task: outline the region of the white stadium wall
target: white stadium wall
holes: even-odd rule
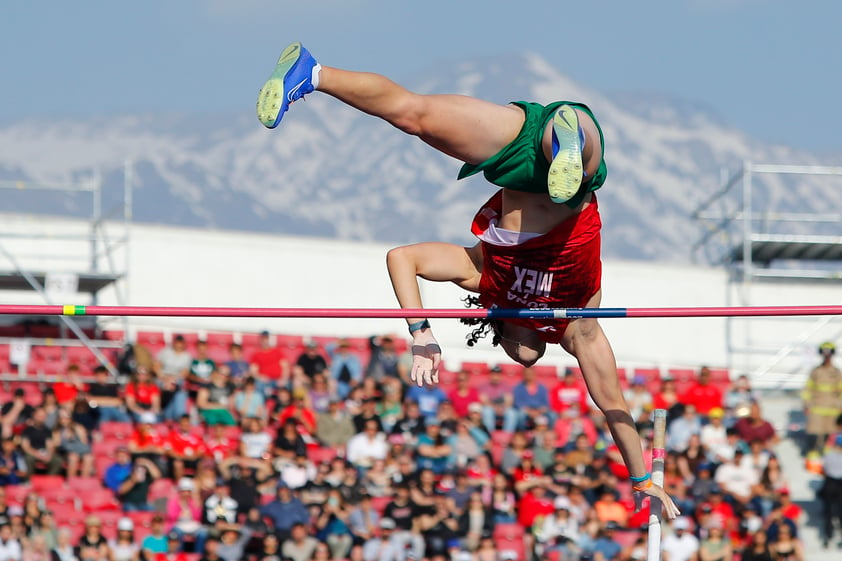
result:
[[[334,307],[387,308],[397,307],[384,267],[387,245],[133,224],[127,255],[121,250],[114,255],[118,270],[127,262],[127,281],[121,284],[130,306]],[[795,358],[774,364],[771,370],[791,372],[808,368],[815,362],[814,346],[821,340],[840,337],[842,325],[836,318],[820,328],[816,318],[736,320],[730,322],[721,318],[655,319],[602,319],[621,366],[732,366],[735,371],[750,371],[770,363],[774,350],[793,344]],[[730,291],[726,273],[723,269],[641,262],[605,261],[604,266],[604,307],[648,307],[754,305],[825,305],[842,303],[842,285],[785,283],[752,285],[748,299]],[[129,331],[154,327],[172,331],[189,330],[271,331],[312,335],[366,335],[380,333],[406,333],[403,320],[334,319],[132,318]],[[2,240],[3,246],[24,267],[38,271],[78,271],[89,247],[63,239],[66,232],[85,232],[85,223],[56,219],[49,220],[4,216],[4,231],[22,233],[48,230],[52,236],[47,257],[37,257],[35,243],[15,238]],[[502,353],[486,344],[469,350],[463,342],[468,329],[456,320],[433,320],[433,326],[451,368],[463,360],[505,361]],[[422,289],[427,307],[458,308],[464,292],[448,284],[425,283]],[[771,352],[740,363],[728,351],[728,340],[740,345],[764,348]],[[572,366],[573,360],[558,347],[549,349],[544,363]],[[5,293],[5,302],[44,303],[34,293]],[[98,304],[119,305],[114,289],[102,290]],[[8,259],[0,254],[0,269],[14,269]],[[73,301],[60,304],[89,304],[81,294]],[[116,231],[123,226],[116,224],[107,227]],[[108,320],[117,329],[121,322]],[[104,259],[99,269],[107,269]]]

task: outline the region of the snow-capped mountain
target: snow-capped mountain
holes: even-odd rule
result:
[[[122,197],[124,161],[132,160],[134,193],[133,215],[135,221],[399,243],[428,240],[470,243],[469,223],[474,211],[496,189],[479,177],[456,182],[459,163],[374,118],[355,111],[324,95],[314,93],[293,107],[277,130],[267,132],[252,115],[252,90],[244,94],[243,110],[233,115],[130,115],[96,119],[13,123],[0,128],[0,180],[26,180],[59,183],[99,174],[106,186],[105,208]],[[689,213],[719,187],[721,167],[736,169],[742,161],[800,164],[829,164],[814,155],[781,146],[763,145],[725,123],[712,111],[699,105],[655,95],[607,95],[571,81],[540,57],[530,54],[471,60],[421,76],[406,85],[420,92],[468,94],[502,103],[519,98],[544,102],[560,99],[583,101],[592,107],[604,129],[609,179],[599,194],[604,224],[604,255],[634,259],[686,261],[701,230]],[[761,209],[810,212],[842,207],[842,189],[830,180],[782,177],[770,179],[755,199]],[[75,197],[11,192],[5,196],[2,210],[83,215],[90,205]]]

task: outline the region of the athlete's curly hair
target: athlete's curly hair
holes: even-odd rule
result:
[[[487,318],[461,318],[460,322],[465,325],[472,326],[476,326],[466,337],[466,342],[469,347],[473,346],[490,332],[494,335],[491,342],[493,346],[497,346],[500,341],[498,331],[494,329],[493,321]],[[474,296],[468,295],[462,299],[466,308],[482,308],[479,298]]]

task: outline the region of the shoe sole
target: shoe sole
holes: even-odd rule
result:
[[[284,49],[280,56],[273,72],[260,90],[257,103],[257,117],[263,125],[270,129],[277,127],[283,115],[289,105],[284,92],[284,77],[300,58],[301,48],[301,43],[293,43]]]
[[[581,185],[583,174],[583,168],[579,132],[578,117],[575,110],[571,106],[563,105],[558,109],[553,118],[553,129],[554,139],[558,145],[558,149],[550,165],[547,183],[550,198],[556,203],[563,203],[574,197]]]

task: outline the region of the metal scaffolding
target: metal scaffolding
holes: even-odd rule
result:
[[[693,248],[694,259],[725,268],[728,274],[727,305],[753,305],[764,290],[767,298],[777,283],[801,283],[808,287],[819,287],[828,283],[842,283],[842,213],[799,212],[798,208],[774,209],[773,198],[769,196],[771,183],[776,182],[806,194],[809,190],[796,182],[813,182],[842,177],[842,167],[744,163],[734,174],[721,174],[721,187],[693,212],[703,231]],[[798,387],[805,376],[804,350],[812,347],[816,339],[842,340],[842,319],[837,317],[777,321],[778,327],[772,328],[768,318],[762,330],[758,321],[744,318],[727,318],[725,335],[729,367],[750,376],[756,384],[769,387]],[[769,332],[781,333],[779,338],[768,339]]]

